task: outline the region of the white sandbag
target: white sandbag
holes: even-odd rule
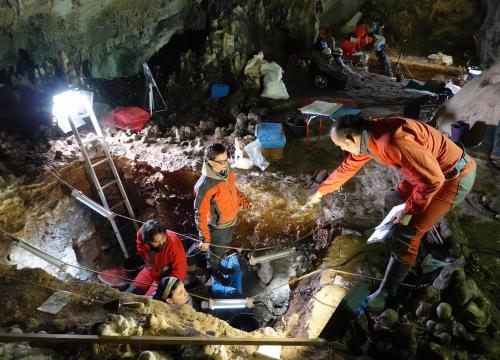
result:
[[[269,98],[274,99],[288,99],[289,97],[286,87],[283,81],[279,80],[280,81],[271,81],[264,84],[264,89],[261,95],[261,97]]]
[[[264,58],[263,52],[262,51],[255,55],[254,55],[253,59],[249,60],[246,65],[244,70],[244,74],[248,76],[259,77],[260,75],[260,71],[261,65],[267,63],[267,62]]]
[[[273,61],[274,62],[262,64],[260,70],[261,74],[264,75],[264,81],[277,81],[282,79],[283,70],[282,69],[280,65]]]
[[[280,65],[274,62],[263,64],[262,63],[260,71],[264,76],[264,89],[261,95],[263,97],[274,99],[288,99],[289,97],[286,87],[282,79],[283,70]]]

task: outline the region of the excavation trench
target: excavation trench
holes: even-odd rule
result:
[[[307,195],[302,179],[286,176],[286,167],[279,173],[237,172],[239,187],[253,202],[252,210],[242,209],[231,246],[244,248],[240,257],[243,270],[244,297],[258,296],[255,307],[247,311],[253,314],[261,326],[279,326],[279,321],[292,305],[298,309],[311,298],[303,295],[318,292],[321,287],[318,275],[306,282],[305,288],[296,293],[287,285],[290,279],[315,270],[331,253],[329,246],[335,236],[339,235],[346,223],[340,209],[326,214],[317,210],[303,212],[297,211]],[[44,192],[48,191],[53,195],[48,202],[36,204],[38,211],[45,213],[51,212],[50,221],[35,221],[29,225],[25,222],[23,238],[68,263],[99,270],[124,265],[124,257],[108,221],[71,197],[71,188],[63,184],[52,175],[48,175]],[[140,161],[133,161],[124,157],[114,158],[137,219],[143,221],[152,217],[159,218],[172,230],[193,237],[197,237],[193,211],[194,192],[193,188],[200,172],[185,168],[173,171],[167,171]],[[79,160],[59,169],[58,175],[71,186],[97,201],[98,197]],[[59,269],[32,256],[22,249],[13,248],[10,259],[20,267],[40,267],[57,276]],[[290,256],[250,267],[247,259],[253,254],[257,256],[291,248],[295,250]],[[130,220],[117,219],[129,253],[135,254],[135,230]],[[70,268],[71,275],[97,283],[97,275],[78,268]],[[206,273],[196,257],[189,258],[190,272],[199,275]],[[103,184],[113,179],[105,166],[98,166],[96,171]],[[363,244],[350,241],[343,244],[345,256],[357,251]],[[120,201],[118,190],[111,187],[105,190],[110,205]],[[345,203],[346,195],[340,195],[334,199],[332,209],[339,208]],[[197,286],[192,292],[207,297],[211,297],[207,287]],[[213,314],[229,321],[234,316],[235,312],[219,312]],[[253,253],[248,249],[256,249],[277,245],[280,248]],[[193,243],[191,239],[183,239],[186,251]],[[344,255],[335,249],[336,260],[341,260]],[[349,227],[353,228],[356,222],[353,217]],[[97,162],[101,157],[95,157],[92,162]],[[367,226],[359,226],[361,232]],[[116,211],[126,214],[124,209]]]

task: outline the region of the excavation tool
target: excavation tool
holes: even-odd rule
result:
[[[406,41],[406,39],[403,39],[398,60],[396,67],[395,74],[396,72],[396,80],[401,83],[405,79],[404,76],[403,70],[402,70],[400,62],[402,56],[403,48],[404,45]]]
[[[123,308],[130,310],[141,311],[144,309],[145,305],[143,302],[127,302],[121,303],[119,298],[111,301],[104,304],[103,307],[104,309],[116,312]]]

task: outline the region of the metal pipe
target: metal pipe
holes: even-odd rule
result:
[[[85,195],[81,192],[74,189],[71,193],[72,196],[83,204],[85,205],[102,216],[107,218],[111,220],[115,217],[114,213],[108,210]]]
[[[296,346],[324,346],[329,344],[329,342],[320,338],[315,339],[299,338],[273,338],[267,337],[263,338],[247,337],[222,337],[200,336],[112,336],[86,335],[52,334],[39,334],[25,333],[21,334],[11,333],[0,333],[0,342],[19,342],[30,341],[42,344],[53,343],[104,344],[125,344],[149,346],[152,345],[255,345],[273,345]]]
[[[35,246],[22,239],[8,235],[18,243],[20,247],[34,255],[51,264],[58,268],[63,272],[66,272],[68,268],[66,263],[56,258]]]
[[[274,260],[281,258],[286,257],[294,253],[296,248],[292,247],[292,248],[273,253],[256,257],[255,258],[252,254],[249,260],[249,264],[253,266],[259,263]]]

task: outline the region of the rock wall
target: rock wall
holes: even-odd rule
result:
[[[474,35],[479,28],[483,20],[483,15],[480,0],[409,0],[405,1],[395,0],[380,0],[371,2],[368,10],[367,17],[381,22],[386,25],[385,33],[388,37],[388,47],[397,48],[394,44],[402,44],[405,39],[404,52],[418,53],[423,55],[441,51],[463,60],[468,57],[472,57],[475,48]],[[497,2],[493,0],[491,4]],[[465,57],[464,52],[468,53]]]
[[[20,2],[7,1],[0,5],[0,69],[16,65],[16,70],[29,71],[38,64],[40,74],[32,73],[31,77],[45,75],[54,59],[61,60],[59,54],[63,50],[77,70],[82,69],[93,77],[106,78],[132,75],[139,72],[143,63],[168,42],[174,33],[186,30],[207,31],[224,28],[220,34],[226,52],[217,56],[230,57],[239,47],[251,52],[260,45],[283,45],[278,39],[288,37],[292,42],[307,43],[311,44],[314,38],[315,26],[314,0],[286,2],[282,0],[266,1],[214,1],[199,2],[192,0],[108,0],[104,1],[88,0],[71,0],[41,1],[25,0]],[[236,66],[241,70],[241,61]]]
[[[500,2],[496,0],[483,0],[482,4],[486,16],[482,25],[479,31],[476,35],[477,51],[480,57],[482,65],[485,67],[489,67],[496,61],[500,59]]]

